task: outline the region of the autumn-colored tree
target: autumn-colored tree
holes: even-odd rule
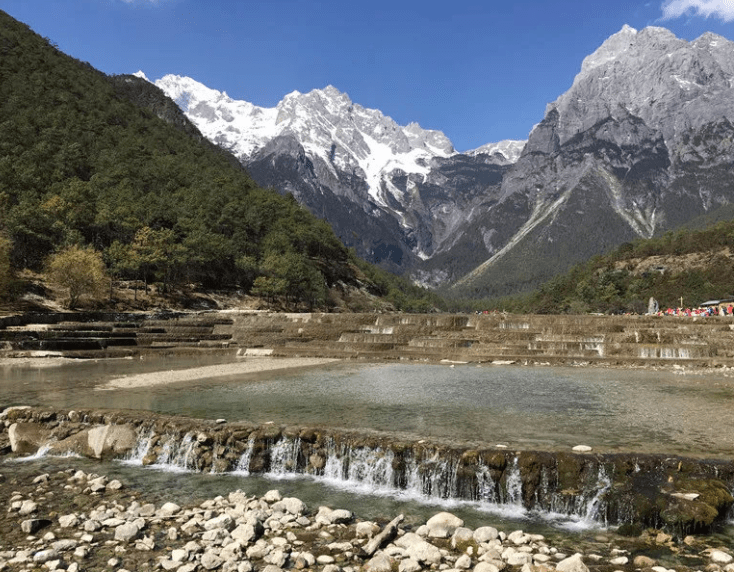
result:
[[[67,248],[51,256],[47,264],[47,272],[49,280],[57,285],[67,289],[69,294],[68,306],[71,310],[76,307],[82,297],[88,297],[93,299],[103,296],[109,283],[105,265],[101,254],[90,247],[83,247],[75,245]]]

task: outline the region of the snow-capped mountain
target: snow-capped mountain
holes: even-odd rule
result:
[[[734,43],[710,32],[690,43],[654,26],[638,31],[626,26],[585,59],[570,89],[548,105],[543,119],[532,129],[528,141],[507,141],[488,144],[467,153],[457,153],[443,132],[423,130],[416,124],[400,126],[379,111],[362,108],[334,87],[287,95],[274,109],[260,108],[204,86],[187,77],[167,76],[154,83],[175,100],[206,137],[236,154],[258,183],[291,193],[314,213],[326,219],[346,243],[367,259],[431,285],[450,284],[456,293],[469,296],[498,295],[531,288],[579,261],[637,237],[646,237],[671,229],[734,200]]]
[[[487,145],[463,155],[456,152],[450,140],[440,131],[422,129],[417,123],[401,126],[378,110],[365,108],[351,101],[348,95],[331,86],[306,93],[293,92],[285,96],[275,108],[262,108],[245,101],[237,101],[190,78],[168,74],[154,83],[176,102],[207,138],[236,155],[260,184],[293,193],[299,201],[330,222],[345,243],[356,248],[360,255],[401,272],[433,256],[453,240],[458,228],[472,218],[477,209],[477,188],[458,200],[445,194],[451,186],[440,173],[458,161],[466,169],[468,162],[491,174],[518,159],[524,141],[509,141]],[[418,188],[434,188],[430,193],[420,192]]]
[[[207,138],[232,152],[245,164],[273,139],[287,135],[295,135],[311,160],[319,159],[341,171],[359,173],[367,182],[370,196],[380,205],[387,206],[382,183],[384,178],[397,169],[409,174],[428,175],[430,161],[436,157],[450,157],[456,153],[451,142],[442,132],[422,129],[416,122],[402,127],[378,110],[368,109],[352,102],[348,96],[331,86],[304,94],[295,91],[285,96],[275,108],[262,108],[245,101],[234,100],[225,93],[207,87],[191,78],[168,74],[154,83],[176,102]]]
[[[519,159],[526,144],[526,140],[504,140],[496,143],[490,143],[483,145],[478,148],[466,152],[466,154],[473,156],[484,154],[491,156],[497,156],[497,160],[503,160],[508,164],[514,163]]]

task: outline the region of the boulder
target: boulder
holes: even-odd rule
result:
[[[473,534],[474,540],[479,543],[485,543],[498,538],[499,534],[498,530],[496,528],[488,526],[484,526],[476,529]]]
[[[582,554],[577,553],[561,561],[557,564],[556,569],[559,572],[589,572],[588,567],[584,563],[582,559]]]
[[[395,545],[404,549],[408,556],[422,563],[430,565],[434,564],[438,565],[441,561],[442,557],[440,550],[436,547],[422,539],[421,537],[414,533],[407,533],[395,541]]]
[[[244,524],[238,525],[231,533],[232,538],[239,540],[245,544],[256,541],[257,539],[261,537],[264,532],[264,526],[258,521],[253,519]]]
[[[225,513],[213,518],[206,521],[203,524],[204,529],[208,531],[218,529],[223,529],[229,531],[233,530],[235,528],[236,524],[232,517]]]
[[[169,518],[178,513],[182,509],[178,504],[171,502],[165,502],[157,511],[157,516],[164,518]]]
[[[728,553],[721,550],[713,550],[710,554],[710,558],[711,562],[715,564],[724,566],[733,562],[734,561],[734,557]]]
[[[288,497],[276,502],[272,506],[273,511],[277,511],[298,516],[306,512],[307,508],[306,504],[299,499],[292,497]]]
[[[201,564],[204,569],[209,570],[213,570],[221,566],[225,561],[212,551],[207,551],[202,555],[201,560]]]
[[[400,561],[398,569],[398,572],[418,572],[422,570],[422,566],[419,562],[412,558],[405,558]]]
[[[362,568],[364,572],[392,572],[392,559],[383,552],[378,552]]]
[[[24,533],[29,534],[34,534],[38,531],[53,523],[49,520],[45,519],[28,519],[21,522],[21,529]]]
[[[471,529],[464,527],[457,527],[451,538],[451,544],[452,548],[457,549],[463,552],[467,547],[476,543],[474,539],[473,531]]]
[[[480,562],[474,567],[473,572],[500,572],[501,568],[495,564],[488,562]]]
[[[141,530],[137,523],[133,522],[128,522],[119,525],[115,528],[114,539],[118,541],[125,542],[129,542],[137,538]]]
[[[88,431],[88,445],[92,455],[96,458],[109,458],[119,456],[129,452],[135,447],[137,440],[137,434],[133,426],[127,425],[106,425],[93,428]]]
[[[430,518],[426,523],[428,530],[427,536],[433,538],[449,538],[457,528],[462,527],[464,523],[463,520],[448,512],[441,512]]]
[[[72,513],[73,514],[64,515],[58,518],[60,528],[70,528],[75,527],[80,523],[79,519],[77,515]]]
[[[37,503],[28,499],[23,501],[19,509],[18,514],[21,516],[26,516],[31,514],[37,511],[38,507]]]
[[[23,455],[34,454],[45,444],[50,440],[50,432],[40,425],[35,423],[18,422],[10,425],[8,429],[8,433],[11,449],[15,453]]]

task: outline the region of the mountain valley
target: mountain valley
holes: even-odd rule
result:
[[[286,95],[276,108],[268,109],[232,99],[189,78],[169,75],[153,82],[172,98],[208,139],[234,153],[258,183],[291,194],[314,214],[330,223],[339,237],[366,260],[457,297],[487,297],[529,291],[578,262],[630,240],[655,236],[732,202],[734,91],[734,42],[709,33],[689,43],[665,29],[652,27],[638,31],[626,26],[585,59],[570,89],[548,105],[543,119],[532,130],[527,141],[504,141],[459,154],[444,133],[423,129],[415,123],[402,127],[377,110],[363,108],[333,86],[303,94],[296,92]]]

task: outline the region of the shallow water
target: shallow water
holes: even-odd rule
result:
[[[100,390],[105,382],[117,376],[226,363],[235,358],[217,357],[76,362],[54,367],[0,367],[0,405],[23,404],[73,408],[115,407],[201,417],[380,430],[417,438],[431,437],[504,444],[513,448],[563,449],[582,443],[604,451],[635,451],[729,458],[734,451],[734,380],[723,376],[696,376],[662,372],[613,369],[427,365],[399,363],[377,364],[342,362],[318,368],[243,375],[124,390]],[[319,481],[303,476],[284,479],[258,476],[177,473],[115,463],[99,464],[83,459],[44,459],[23,463],[2,463],[0,472],[38,471],[82,465],[88,470],[122,477],[124,481],[166,501],[172,489],[181,502],[202,500],[240,488],[251,494],[262,494],[273,487],[304,500],[312,509],[324,504],[337,508],[348,508],[365,518],[391,518],[402,511],[420,523],[439,510],[449,510],[463,517],[468,527],[490,524],[504,529],[521,528],[538,532],[563,531],[578,541],[588,539],[601,524],[555,515],[529,514],[518,506],[479,507],[468,502],[427,500],[405,497],[398,492],[378,494],[350,483]]]
[[[505,445],[511,448],[554,450],[585,444],[605,452],[633,451],[711,457],[730,457],[734,452],[734,379],[722,376],[681,375],[671,372],[614,369],[461,365],[457,366],[395,363],[371,364],[343,362],[323,367],[224,377],[141,388],[108,390],[97,389],[114,376],[223,363],[231,357],[100,361],[41,368],[0,368],[0,391],[4,404],[24,404],[76,408],[102,407],[138,409],[206,418],[379,430],[414,438],[442,438]]]

